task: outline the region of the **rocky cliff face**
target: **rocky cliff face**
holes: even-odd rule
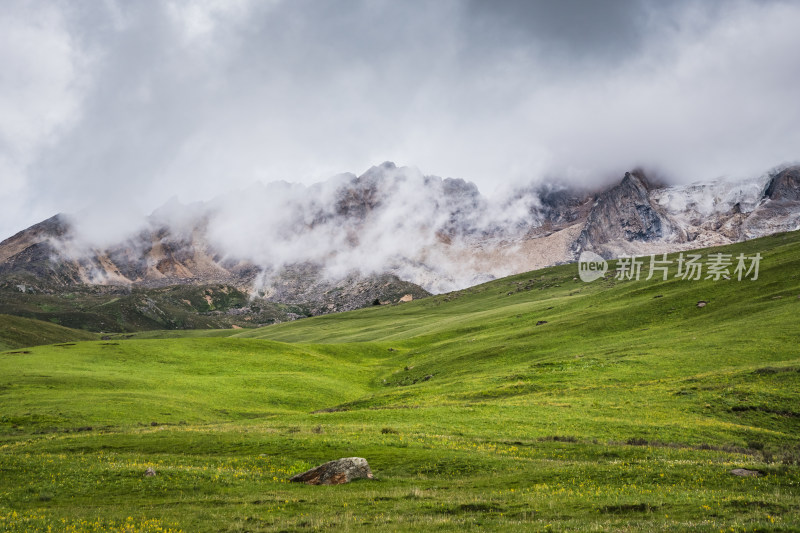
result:
[[[742,218],[738,228],[739,239],[747,239],[773,233],[800,229],[800,166],[794,166],[782,170],[770,176],[761,199],[756,207]]]
[[[544,186],[534,192],[541,202],[542,225],[554,229],[562,229],[586,219],[590,212],[595,199],[594,195],[585,190],[564,188],[559,188]]]
[[[720,180],[710,183],[670,187],[650,185],[642,172],[627,173],[621,183],[599,195],[588,216],[574,248],[576,254],[585,249],[593,250],[607,257],[667,252],[727,244],[779,232],[800,229],[800,167],[794,166],[774,171],[754,179],[739,181]]]
[[[598,252],[607,256],[615,255],[614,252],[628,248],[630,244],[644,243],[656,241],[681,242],[686,240],[685,232],[671,220],[665,210],[650,198],[650,187],[647,179],[642,171],[626,172],[620,184],[600,194],[589,213],[580,235],[576,243],[576,252],[587,250]]]
[[[800,202],[800,167],[794,166],[783,170],[774,175],[770,180],[764,194],[764,198],[778,202]]]

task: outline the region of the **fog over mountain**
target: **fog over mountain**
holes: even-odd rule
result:
[[[618,182],[594,189],[578,185],[531,184],[507,189],[503,195],[484,196],[473,182],[424,174],[417,169],[386,162],[360,174],[341,174],[311,186],[278,182],[232,191],[209,201],[186,205],[173,199],[128,227],[126,233],[111,240],[103,225],[81,215],[58,215],[0,242],[0,278],[9,287],[31,286],[37,292],[58,290],[75,285],[137,287],[226,284],[253,296],[259,295],[280,303],[318,303],[323,312],[341,286],[353,287],[360,306],[381,297],[380,289],[440,293],[465,288],[488,280],[574,260],[586,249],[610,257],[671,252],[732,243],[778,232],[800,229],[800,166],[783,166],[740,181],[725,180],[674,186],[665,185],[640,168],[625,173]]]
[[[83,214],[60,215],[65,230],[43,241],[54,249],[53,262],[76,261],[83,266],[82,281],[93,283],[128,283],[150,278],[127,275],[96,260],[97,254],[106,255],[120,267],[117,257],[143,258],[150,263],[162,261],[164,256],[154,248],[166,249],[177,257],[195,257],[206,250],[214,263],[239,265],[243,262],[254,267],[255,277],[241,279],[247,288],[257,290],[284,268],[307,264],[321,267],[317,275],[335,282],[353,274],[364,276],[391,273],[436,292],[460,288],[520,270],[524,262],[518,255],[518,240],[552,233],[553,227],[543,228],[550,209],[542,203],[541,195],[561,192],[580,196],[580,204],[590,200],[584,191],[568,191],[560,186],[514,188],[488,199],[473,183],[464,180],[425,175],[417,169],[384,162],[359,175],[342,174],[312,185],[272,182],[232,191],[208,201],[183,204],[174,197],[148,216],[132,221],[123,234],[117,229],[109,233],[101,222]],[[181,267],[164,274],[172,281],[205,279],[211,271],[189,266],[180,258]],[[537,265],[560,261],[567,249],[549,251]]]
[[[340,172],[360,172],[384,160],[475,183],[490,206],[503,206],[521,187],[566,184],[595,189],[619,182],[624,172],[640,165],[678,185],[720,177],[753,178],[779,163],[796,161],[800,135],[796,89],[800,84],[800,4],[787,1],[499,1],[250,1],[24,2],[11,0],[0,5],[0,202],[0,240],[56,213],[74,213],[93,239],[112,243],[128,236],[144,217],[175,197],[159,215],[167,217],[216,197],[238,207],[210,233],[234,251],[247,246],[253,255],[290,258],[319,252],[300,250],[286,234],[287,218],[273,207],[277,201],[298,202],[304,207],[289,218],[306,223],[307,202],[325,192],[317,184]],[[374,221],[364,239],[397,231],[397,244],[374,246],[372,252],[346,258],[365,264],[390,257],[404,244],[405,229],[422,225],[433,201],[400,191],[390,193],[399,208]],[[248,224],[281,245],[267,250],[225,224]],[[518,211],[489,207],[474,226],[485,229],[507,214],[512,225]],[[321,224],[310,235],[327,245],[334,243]],[[302,185],[267,185],[281,180]]]

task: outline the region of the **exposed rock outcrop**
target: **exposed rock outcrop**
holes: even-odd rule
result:
[[[349,457],[328,462],[297,475],[290,478],[290,482],[300,482],[312,485],[335,485],[348,483],[356,479],[373,479],[373,475],[366,459],[357,457]]]

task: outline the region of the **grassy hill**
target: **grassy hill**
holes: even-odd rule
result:
[[[249,295],[239,289],[225,285],[179,285],[155,288],[88,285],[56,286],[46,284],[42,287],[35,286],[30,279],[20,280],[13,278],[0,280],[0,314],[7,314],[45,321],[76,329],[97,332],[134,332],[146,330],[192,330],[210,328],[230,328],[234,325],[246,327],[252,324],[263,324],[286,320],[289,313],[304,315],[309,313],[305,307],[280,304],[261,300],[252,302]]]
[[[74,341],[95,340],[97,335],[84,331],[71,329],[54,324],[38,320],[0,314],[0,350],[7,350],[24,347]]]
[[[577,265],[558,266],[419,301],[318,317],[251,330],[148,332],[146,336],[36,347],[0,356],[0,522],[6,530],[183,531],[426,530],[800,531],[800,268],[800,233],[789,233],[699,253],[762,254],[758,280],[690,280],[661,279],[618,281],[611,275],[589,284],[577,279]],[[312,487],[287,483],[287,478],[316,464],[348,455],[368,458],[377,480],[336,487]],[[735,477],[728,472],[737,466],[759,470],[761,477]],[[159,475],[142,477],[150,465]]]

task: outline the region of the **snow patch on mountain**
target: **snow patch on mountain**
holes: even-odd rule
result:
[[[738,203],[740,211],[747,213],[752,212],[761,200],[766,186],[770,179],[771,174],[767,173],[755,179],[720,179],[707,183],[695,183],[687,185],[667,187],[651,191],[650,197],[656,203],[667,211],[671,216],[681,219],[687,223],[695,223],[711,216],[730,212]]]

